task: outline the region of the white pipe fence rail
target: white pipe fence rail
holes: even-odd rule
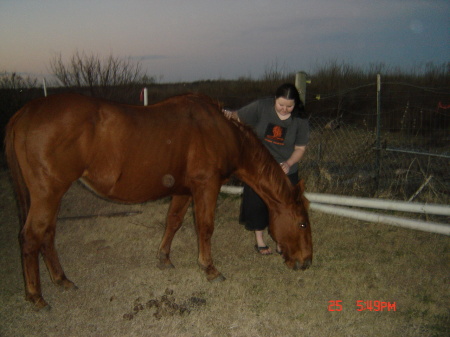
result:
[[[450,206],[446,205],[415,203],[417,202],[407,202],[368,198],[362,198],[314,193],[305,193],[305,196],[311,201],[310,206],[311,209],[330,214],[371,222],[390,225],[429,232],[446,235],[450,235],[450,225],[433,222],[429,222],[388,215],[336,206],[334,204],[358,207],[398,211],[421,213],[442,215],[445,216],[450,216]],[[229,194],[242,194],[243,188],[238,186],[229,186],[225,185],[221,187],[221,192]]]
[[[446,205],[420,203],[414,202],[408,202],[370,198],[361,198],[357,197],[312,193],[305,193],[305,195],[309,201],[321,203],[349,206],[397,211],[431,214],[447,216],[450,216],[450,206]]]
[[[381,214],[377,214],[377,213],[351,209],[347,207],[342,207],[322,204],[314,202],[310,204],[310,208],[319,211],[330,214],[366,221],[381,224],[385,224],[412,229],[446,235],[450,235],[450,225],[432,222],[428,222]]]

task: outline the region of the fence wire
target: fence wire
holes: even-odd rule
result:
[[[323,193],[364,197],[373,197],[444,204],[450,204],[450,182],[449,155],[444,153],[438,154],[429,152],[429,148],[419,146],[418,140],[404,135],[385,131],[381,135],[383,145],[379,151],[376,146],[376,131],[343,122],[320,117],[310,117],[311,132],[307,150],[299,165],[300,178],[305,180],[308,192]],[[229,185],[241,185],[238,180],[232,179]],[[422,143],[426,145],[426,139],[422,139]]]
[[[390,106],[390,109],[381,109],[381,127],[378,134],[376,128],[377,113],[374,102],[371,108],[355,109],[346,105],[346,95],[350,95],[353,101],[355,96],[350,89],[338,98],[334,112],[330,102],[324,102],[320,107],[316,102],[310,118],[311,136],[305,155],[300,163],[300,176],[306,180],[308,191],[312,192],[371,197],[449,204],[450,198],[450,172],[449,168],[450,150],[450,108],[441,101],[450,102],[450,94],[441,95],[430,99],[430,90],[420,89],[432,103],[420,104],[417,99],[411,99],[411,93],[402,99],[392,97],[393,83],[390,90],[385,96],[381,106]],[[364,102],[376,100],[375,94],[364,96]],[[380,148],[377,147],[377,137],[379,137]],[[322,113],[326,110],[333,113]]]

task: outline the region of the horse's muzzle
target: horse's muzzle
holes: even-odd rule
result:
[[[299,261],[296,261],[293,269],[296,270],[304,270],[308,269],[311,265],[312,264],[312,260],[310,259],[308,259],[304,261],[302,265]]]

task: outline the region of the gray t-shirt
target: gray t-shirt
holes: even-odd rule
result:
[[[243,123],[252,126],[258,137],[270,152],[277,162],[281,163],[289,159],[293,152],[295,146],[305,146],[309,138],[309,124],[307,119],[292,117],[292,116],[285,120],[281,120],[276,113],[274,106],[275,103],[274,98],[265,98],[253,102],[242,108],[237,111],[239,118]],[[292,165],[288,174],[292,174],[298,171],[298,165]]]

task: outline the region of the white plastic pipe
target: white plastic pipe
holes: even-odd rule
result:
[[[327,194],[309,193],[305,193],[305,197],[312,202],[350,206],[358,207],[379,209],[399,211],[420,213],[450,216],[450,206],[446,205],[420,203],[378,199],[370,198],[364,198]],[[223,185],[221,188],[221,192],[231,194],[242,194],[243,188],[238,186],[233,186]]]
[[[47,97],[47,93],[46,82],[45,77],[43,80],[43,84],[44,96]]]
[[[387,210],[392,210],[414,212],[421,212],[435,214],[448,215],[449,207],[445,205],[425,204],[406,202],[382,200],[378,199],[362,198],[310,193],[305,193],[305,196],[311,201],[310,208],[316,210],[335,215],[347,217],[370,222],[380,223],[441,234],[450,235],[450,225],[432,222],[427,222],[399,217],[380,214],[343,207],[325,205],[313,201],[317,201],[364,207],[371,208],[379,208]],[[242,194],[243,188],[236,186],[229,186],[225,185],[221,187],[221,192],[231,194]]]
[[[234,194],[239,195],[243,193],[243,187],[235,186],[226,185],[222,185],[220,191],[220,192],[230,194]]]
[[[369,212],[351,209],[344,207],[326,205],[313,202],[309,205],[311,209],[320,211],[322,212],[355,219],[372,222],[386,224],[413,229],[445,235],[450,235],[450,225],[443,224],[410,219],[373,213],[374,212]]]
[[[147,106],[148,104],[148,91],[146,87],[144,89],[144,106]]]
[[[379,209],[400,211],[431,214],[450,216],[450,206],[446,205],[420,203],[378,199],[370,198],[362,198],[327,194],[305,193],[307,199],[312,202],[350,206]]]

